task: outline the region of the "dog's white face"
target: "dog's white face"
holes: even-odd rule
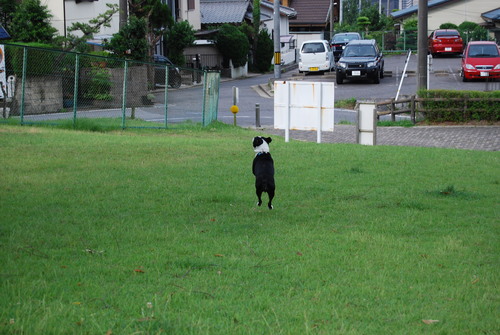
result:
[[[257,153],[268,153],[269,151],[269,143],[271,143],[272,139],[269,137],[266,138],[261,136],[258,136],[253,138],[253,143],[254,151]]]

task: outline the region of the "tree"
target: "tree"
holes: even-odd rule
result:
[[[218,34],[215,39],[215,43],[217,47],[222,54],[224,58],[224,66],[228,66],[230,60],[232,60],[233,66],[237,67],[245,65],[247,61],[247,57],[249,49],[249,45],[248,38],[237,28],[229,24],[225,24],[220,27]]]
[[[24,42],[52,43],[57,31],[50,23],[50,20],[52,16],[46,6],[42,5],[40,0],[24,0],[18,7],[13,16],[9,32],[14,40]]]
[[[118,5],[114,4],[106,4],[109,9],[105,12],[99,15],[95,18],[90,20],[86,23],[77,22],[72,24],[68,29],[67,37],[65,40],[65,50],[76,50],[80,52],[86,52],[90,49],[87,43],[86,45],[86,41],[93,38],[93,35],[99,32],[102,26],[106,27],[110,27],[110,23],[114,14],[119,11]],[[75,31],[79,31],[83,34],[81,36],[77,36],[71,33]]]
[[[265,72],[269,70],[271,65],[271,61],[274,55],[274,44],[269,33],[265,30],[261,30],[258,35],[256,48],[255,53],[255,61],[254,65],[259,72]]]
[[[116,56],[126,58],[142,61],[146,61],[148,57],[148,44],[145,38],[146,30],[146,20],[143,18],[139,18],[135,16],[130,16],[126,25],[122,27],[118,33],[114,34],[112,40],[105,44],[105,48],[113,52]]]
[[[188,21],[184,21],[180,22],[176,22],[167,32],[165,37],[167,42],[168,48],[168,56],[174,64],[183,65],[185,64],[185,58],[183,55],[183,50],[187,47],[192,45],[195,39],[194,34],[194,28],[190,25]]]
[[[359,0],[344,0],[343,5],[343,23],[350,25],[355,25],[357,21],[358,16],[360,16],[360,9],[362,8],[368,7],[371,5],[370,0],[362,0],[361,3],[361,8],[360,8],[359,4],[360,4]]]
[[[251,42],[250,40],[252,47],[252,53],[253,57],[252,58],[253,64],[257,64],[258,60],[257,59],[258,43],[260,28],[261,15],[260,6],[261,1],[259,0],[254,0],[253,3],[253,10],[252,14],[253,20],[253,34]]]
[[[156,46],[166,32],[174,23],[170,8],[160,0],[128,0],[129,7],[131,16],[135,16],[144,19],[146,23],[146,27],[145,38],[147,39],[148,47],[148,55],[149,59],[153,58],[154,51]]]
[[[16,1],[10,0],[0,0],[0,24],[7,28],[9,27],[12,20],[14,14],[17,10],[18,5]]]
[[[368,28],[371,23],[368,17],[367,17],[362,16],[357,18],[357,25],[359,26],[361,30],[365,30],[365,32],[368,32]]]

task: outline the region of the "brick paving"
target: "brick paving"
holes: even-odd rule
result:
[[[416,126],[407,128],[403,127],[378,127],[376,131],[376,145],[408,146],[448,148],[487,151],[500,151],[500,126]],[[356,126],[350,125],[335,125],[333,132],[322,132],[322,143],[356,143]],[[296,140],[316,142],[317,135],[315,131],[306,131],[290,130],[290,140]],[[263,128],[261,132],[285,137],[285,131],[272,128]]]

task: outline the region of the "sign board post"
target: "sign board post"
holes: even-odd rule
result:
[[[377,123],[376,112],[376,106],[374,102],[365,101],[359,103],[358,117],[357,128],[357,143],[367,145],[376,145],[376,127]]]

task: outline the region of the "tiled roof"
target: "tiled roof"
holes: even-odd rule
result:
[[[497,8],[497,9],[486,12],[481,14],[482,17],[487,20],[494,21],[500,21],[500,8]]]
[[[200,0],[201,24],[235,23],[242,23],[250,5],[250,0]]]
[[[303,25],[326,25],[328,22],[328,16],[329,12],[330,0],[290,0],[290,6],[294,8],[297,13],[296,19],[290,21],[290,26]]]

